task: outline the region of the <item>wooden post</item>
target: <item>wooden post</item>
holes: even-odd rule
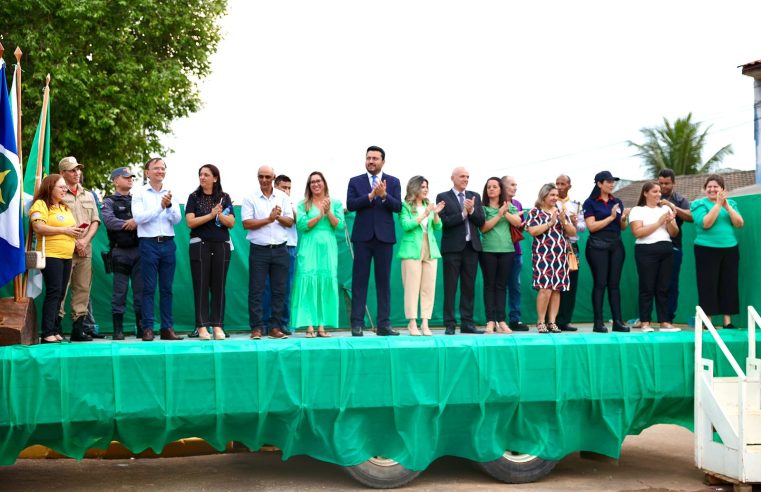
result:
[[[14,53],[17,62],[14,75],[16,82],[16,98],[18,106],[17,117],[17,153],[19,161],[19,168],[21,171],[21,176],[19,176],[19,185],[21,193],[20,208],[19,213],[23,216],[24,199],[23,198],[23,164],[22,141],[22,133],[21,82],[21,57],[23,53],[18,45]],[[27,294],[23,291],[24,283],[24,271],[14,278],[14,287],[15,301],[17,302]]]

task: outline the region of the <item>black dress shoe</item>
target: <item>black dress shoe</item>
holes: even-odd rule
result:
[[[361,327],[352,327],[351,332],[353,337],[362,337],[363,335],[363,328]]]
[[[607,327],[602,323],[595,323],[593,327],[593,332],[602,333],[607,333],[608,331]]]
[[[285,335],[288,336],[292,336],[292,332],[288,329],[284,327],[279,330]]]
[[[578,331],[578,328],[565,324],[567,325],[560,325],[558,326],[561,331],[566,332],[573,332]]]
[[[188,336],[188,338],[199,338],[200,336],[198,330],[198,328],[195,328],[192,333],[191,332]]]
[[[455,335],[455,326],[446,326],[445,331],[445,335]]]
[[[87,334],[83,332],[79,332],[73,331],[70,337],[70,341],[75,342],[89,342],[93,341],[92,337],[91,337]]]
[[[93,331],[86,331],[85,333],[93,339],[104,339],[106,338],[105,335],[100,334]]]
[[[390,327],[386,328],[381,328],[379,327],[376,332],[377,337],[378,336],[399,336],[400,334],[399,332]]]
[[[620,321],[613,321],[612,331],[617,332],[630,332],[631,328]]]
[[[723,328],[728,329],[737,329],[737,327],[731,323],[724,325]]]
[[[468,326],[461,326],[460,330],[461,334],[483,334],[486,332],[485,331],[474,326],[470,325]]]
[[[512,321],[508,323],[508,325],[513,331],[529,331],[529,327],[525,324],[520,321]]]

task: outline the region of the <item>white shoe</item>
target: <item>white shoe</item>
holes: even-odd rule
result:
[[[641,330],[643,332],[652,332],[655,330],[650,326],[646,326],[648,327],[642,327]]]
[[[677,332],[681,331],[681,329],[677,327],[672,327],[663,328],[659,328],[659,331],[662,332]]]

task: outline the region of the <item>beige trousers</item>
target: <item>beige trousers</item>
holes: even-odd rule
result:
[[[420,305],[420,318],[429,320],[432,315],[434,301],[438,260],[430,258],[430,254],[427,234],[423,234],[421,259],[402,259],[401,264],[402,277],[404,288],[404,304],[405,316],[408,320],[417,319],[418,307],[418,301]]]
[[[65,317],[65,301],[70,289],[72,294],[71,300],[72,320],[76,320],[83,316],[87,315],[92,279],[92,257],[82,257],[74,253],[72,260],[71,274],[67,288],[59,310],[59,315],[61,318]]]

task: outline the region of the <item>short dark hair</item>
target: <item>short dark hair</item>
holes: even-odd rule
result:
[[[726,190],[725,182],[722,176],[721,176],[717,174],[712,174],[708,175],[704,183],[703,189],[704,188],[705,190],[707,186],[710,181],[716,181],[717,183],[722,189]]]
[[[376,151],[381,153],[382,159],[383,160],[385,161],[385,152],[381,147],[377,146],[371,146],[367,148],[366,155],[371,151]]]
[[[144,166],[145,171],[146,170],[149,170],[151,165],[159,161],[164,161],[164,159],[160,157],[155,157],[157,158],[152,158],[147,161]]]
[[[658,173],[658,177],[670,178],[672,182],[675,182],[675,174],[673,170],[669,168],[664,168]]]
[[[283,174],[276,176],[274,183],[276,185],[280,184],[282,182],[291,182],[291,179],[287,176]]]

